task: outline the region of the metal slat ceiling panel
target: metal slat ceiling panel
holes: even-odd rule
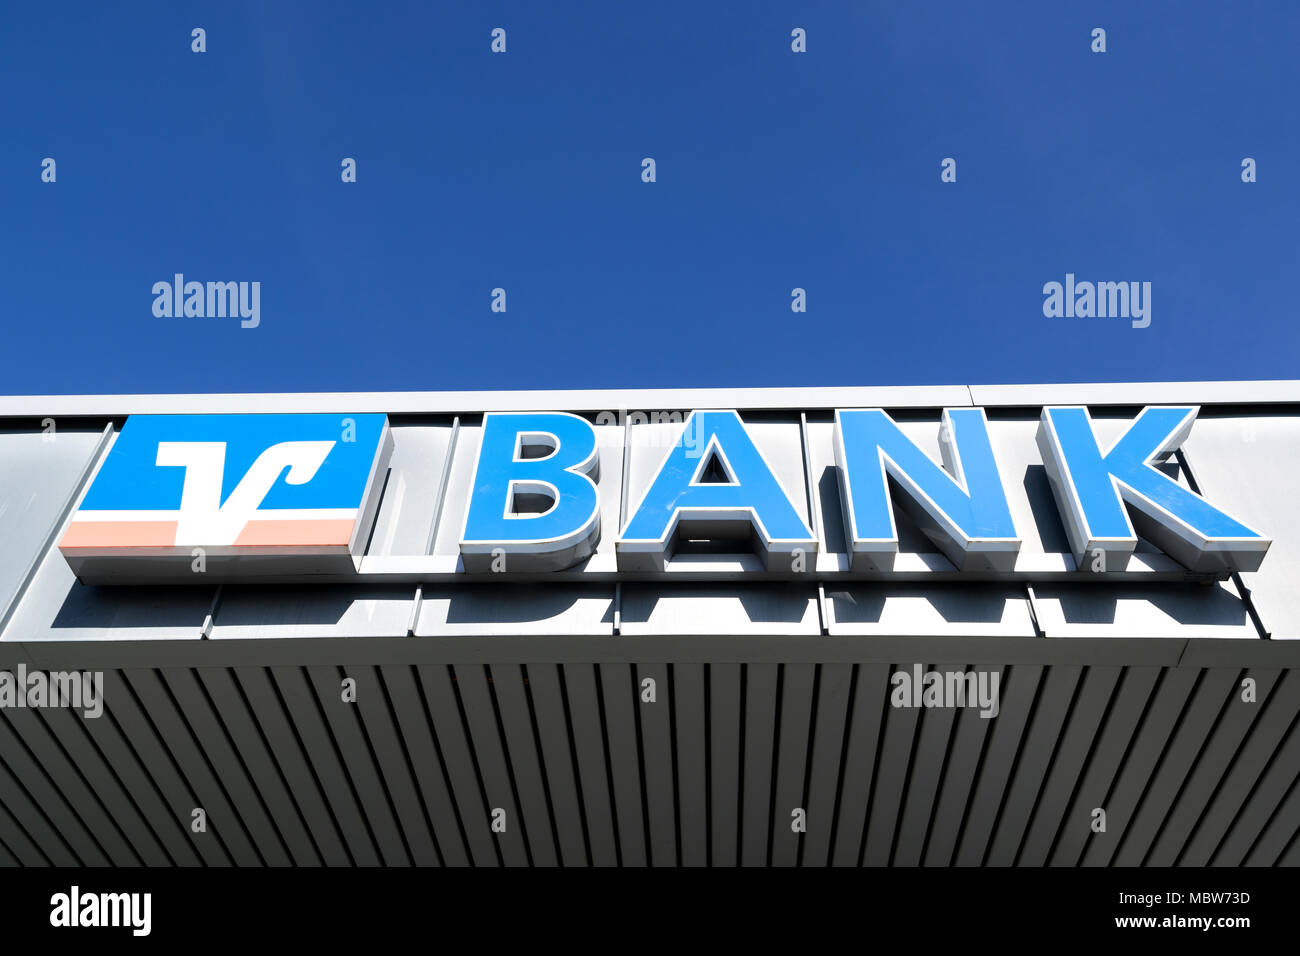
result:
[[[106,671],[104,677],[105,716],[96,720],[106,720],[119,730],[122,740],[138,760],[164,810],[161,819],[178,821],[182,836],[206,866],[229,865],[232,858],[218,829],[213,831],[213,839],[194,840],[192,833],[192,810],[201,806],[176,760],[168,749],[166,743],[149,719],[120,671]],[[147,798],[142,795],[136,798],[142,801]]]
[[[646,864],[648,836],[643,804],[643,783],[641,769],[639,732],[636,723],[635,702],[639,699],[633,671],[629,664],[597,664],[596,674],[607,730],[606,755],[610,772],[618,833],[623,865],[642,866]]]
[[[52,860],[27,832],[18,818],[14,817],[4,803],[0,800],[0,846],[4,847],[10,865],[33,866],[49,866]],[[8,784],[10,780],[7,770],[0,776],[0,783]],[[7,789],[6,793],[13,792]]]
[[[806,788],[806,805],[809,828],[800,843],[800,864],[808,866],[825,866],[829,863],[832,835],[843,764],[846,722],[856,668],[846,664],[820,664],[810,770]]]
[[[890,862],[896,865],[915,866],[921,862],[926,837],[930,828],[939,782],[946,763],[958,712],[957,708],[940,708],[920,712],[920,725],[910,771]],[[966,673],[968,668],[956,668]]]
[[[381,771],[378,779],[382,782],[405,845],[414,863],[421,865],[441,864],[441,859],[423,801],[419,794],[412,761],[403,736],[398,733],[389,694],[377,667],[353,667],[345,672],[357,680],[356,708],[362,734]]]
[[[514,866],[533,863],[528,843],[527,821],[520,815],[515,784],[500,732],[497,715],[488,680],[487,668],[482,665],[454,665],[452,669],[456,698],[462,708],[471,750],[481,780],[488,810],[480,825],[492,832],[504,864]],[[492,824],[502,819],[497,811],[504,811],[504,831],[492,830]],[[465,824],[472,829],[477,823],[470,817]]]
[[[885,691],[884,727],[879,746],[869,805],[867,830],[860,859],[865,866],[887,866],[892,854],[906,786],[910,772],[915,743],[924,710],[916,707],[896,708],[888,705],[888,698],[893,689],[892,685]],[[900,665],[899,669],[912,667],[908,665]]]
[[[476,866],[495,866],[501,864],[501,852],[490,831],[490,810],[474,756],[474,749],[462,717],[449,668],[441,665],[421,665],[418,669],[423,695],[433,727],[435,738],[440,743],[447,774],[459,813],[463,833]]]
[[[895,708],[888,697],[896,665],[881,663],[480,663],[134,668],[105,672],[106,713],[95,719],[70,710],[0,712],[0,865],[453,864],[703,864],[744,865],[902,864],[1093,865],[1139,861],[1184,865],[1293,864],[1300,830],[1300,700],[1292,671],[1276,669],[966,664],[936,669],[1002,674],[1001,712],[981,719],[976,708]],[[345,701],[340,690],[345,677],[357,680],[357,701]],[[189,829],[196,806],[208,813],[205,833]],[[1258,702],[1241,699],[1244,677],[1257,681]],[[791,829],[794,809],[807,810],[807,833]],[[1091,830],[1096,806],[1108,812],[1105,832]],[[494,808],[505,810],[505,832],[491,829]],[[644,678],[655,679],[655,701],[641,699]]]
[[[352,789],[373,834],[383,862],[389,865],[401,865],[409,862],[412,856],[397,821],[392,801],[363,729],[355,705],[343,701],[342,682],[346,675],[341,667],[312,666],[305,669],[312,689],[316,695],[329,732],[352,784]],[[358,682],[357,693],[359,698],[367,690]],[[355,668],[350,673],[355,680],[360,669]]]
[[[1295,866],[1300,865],[1300,831],[1296,831],[1298,832],[1293,836],[1290,844],[1279,860],[1280,864],[1286,866]]]
[[[327,865],[345,865],[353,862],[339,828],[339,823],[328,804],[321,784],[320,767],[313,764],[282,703],[268,668],[240,667],[231,670],[232,684],[237,687],[248,706],[248,718],[264,736],[272,759],[286,783],[286,787],[318,854]]]
[[[1142,799],[1121,843],[1114,862],[1119,865],[1139,866],[1147,859],[1181,790],[1225,709],[1237,683],[1238,674],[1229,669],[1207,671],[1197,687],[1192,700],[1180,719],[1176,732],[1161,756],[1156,772],[1142,794]]]
[[[742,664],[743,701],[742,770],[740,795],[741,861],[742,866],[766,866],[770,831],[774,736],[780,690],[781,664]]]
[[[1264,777],[1264,771],[1282,752],[1279,748],[1300,713],[1300,694],[1297,690],[1295,672],[1287,672],[1274,687],[1267,700],[1261,704],[1256,727],[1234,756],[1230,767],[1220,780],[1213,797],[1204,807],[1191,836],[1177,860],[1178,865],[1207,866],[1223,842],[1226,832]],[[1291,756],[1283,760],[1283,766],[1293,768],[1300,766],[1300,761]]]
[[[1252,704],[1242,701],[1241,681],[1229,689],[1224,708],[1212,734],[1207,738],[1194,766],[1179,789],[1177,797],[1157,836],[1147,857],[1148,864],[1158,866],[1172,866],[1177,862],[1194,830],[1216,793],[1226,771],[1238,754],[1243,743],[1260,714],[1277,691],[1280,672],[1251,670],[1245,676],[1257,682],[1258,700]]]
[[[395,712],[424,804],[427,818],[433,830],[441,862],[451,866],[468,865],[470,859],[462,822],[454,804],[447,782],[445,764],[433,735],[433,725],[426,711],[413,667],[405,665],[386,665],[380,668],[384,683],[389,688]]]
[[[1051,670],[1032,665],[1019,665],[1007,668],[1001,688],[1001,708],[977,774],[973,791],[959,835],[955,863],[962,866],[978,866],[985,862],[1007,789],[1012,778],[1023,735],[1036,701],[1040,687]]]
[[[709,860],[710,832],[708,787],[709,782],[707,745],[708,727],[706,719],[706,664],[676,664],[668,666],[672,678],[676,755],[676,796],[678,805],[681,864],[688,866],[706,866]]]
[[[613,807],[612,786],[606,754],[604,717],[597,690],[595,666],[587,664],[567,664],[558,668],[562,688],[568,702],[569,720],[581,787],[582,799],[592,860],[596,866],[617,865],[620,861],[618,836]]]
[[[775,778],[770,850],[767,863],[779,866],[797,865],[799,849],[806,834],[793,831],[793,810],[806,810],[806,785],[812,723],[819,677],[820,665],[794,663],[782,665],[782,688],[776,758],[774,762]],[[830,821],[828,816],[818,821],[820,827],[827,828]]]
[[[1133,820],[1151,778],[1176,730],[1181,715],[1188,704],[1202,672],[1191,669],[1171,668],[1163,672],[1150,705],[1131,738],[1128,751],[1112,789],[1104,804],[1107,816],[1106,831],[1089,833],[1082,861],[1084,865],[1109,865]]]
[[[831,840],[831,864],[837,866],[856,866],[860,862],[882,725],[887,698],[890,669],[887,664],[857,666],[847,733],[848,737],[841,772],[842,780],[838,800],[834,834]]]
[[[986,862],[991,865],[1006,866],[1015,864],[1031,816],[1039,805],[1043,786],[1065,724],[1080,688],[1084,671],[1081,667],[1052,667],[1047,672],[1023,741],[1012,771],[1012,781],[999,814]]]
[[[204,811],[207,831],[215,835],[234,863],[241,865],[264,865],[268,860],[263,849],[277,862],[280,856],[269,846],[275,839],[264,819],[246,818],[239,810],[246,809],[251,817],[257,813],[248,801],[238,809],[221,772],[195,732],[178,707],[170,687],[157,670],[134,669],[122,673],[123,683],[136,698],[147,720],[194,795],[194,802],[182,812],[189,814],[194,808]],[[230,784],[244,793],[243,782],[230,779]]]
[[[21,744],[38,763],[50,782],[66,800],[68,807],[92,837],[96,847],[112,865],[139,865],[140,859],[115,817],[106,809],[95,788],[87,782],[82,770],[56,741],[36,710],[17,710],[6,715],[14,731],[21,739]]]
[[[711,864],[715,866],[734,866],[739,864],[739,831],[742,713],[742,665],[722,663],[706,665],[707,684],[706,710],[709,738],[709,753]]]
[[[976,709],[968,708],[957,717],[957,726],[928,833],[923,863],[928,866],[947,866],[953,862],[960,834],[992,725],[996,722],[993,718],[982,718]],[[999,688],[1004,687],[1009,669],[984,665],[982,669],[998,676]]]
[[[208,766],[225,793],[259,854],[267,865],[278,866],[289,865],[291,858],[286,841],[269,814],[264,793],[251,777],[246,766],[234,748],[230,737],[198,681],[197,671],[188,669],[169,669],[159,673],[160,683],[164,683],[170,699],[178,707],[189,730],[199,758]]]
[[[13,867],[21,865],[19,859],[11,854],[6,846],[0,841],[0,866]],[[0,813],[0,831],[2,831],[4,826],[3,815]]]
[[[1293,781],[1285,798],[1252,845],[1243,862],[1247,866],[1300,865],[1300,808],[1300,779]]]
[[[541,761],[536,744],[533,719],[527,698],[527,689],[520,665],[494,664],[489,668],[492,693],[498,707],[501,728],[526,828],[532,863],[539,866],[557,866],[559,861],[558,837],[553,819]]]
[[[1233,821],[1219,846],[1210,860],[1210,865],[1239,866],[1251,850],[1253,843],[1273,818],[1290,790],[1300,784],[1300,776],[1294,776],[1294,769],[1300,765],[1300,718],[1296,718],[1292,723],[1282,744],[1239,813]]]
[[[1065,814],[1084,767],[1089,761],[1105,714],[1113,698],[1121,670],[1115,667],[1089,667],[1084,672],[1081,685],[1060,738],[1042,789],[1032,809],[1028,826],[1016,858],[1017,863],[1036,866],[1046,865],[1056,841],[1063,828],[1073,829],[1089,826],[1088,818],[1066,818]]]
[[[676,805],[675,753],[673,734],[673,717],[675,688],[669,665],[665,664],[636,665],[635,671],[637,686],[636,709],[639,721],[644,760],[643,769],[651,862],[657,866],[679,865],[678,850],[678,811]],[[646,679],[654,681],[655,701],[646,701]]]
[[[49,849],[52,861],[57,865],[108,866],[108,858],[102,847],[40,764],[27,749],[6,718],[0,720],[0,763],[14,774],[14,788],[6,787],[4,793],[9,807],[38,845]]]
[[[1157,667],[1131,667],[1123,670],[1112,704],[1105,717],[1094,747],[1069,806],[1060,820],[1060,826],[1050,860],[1051,865],[1077,866],[1092,829],[1093,810],[1100,808],[1108,811],[1108,799],[1136,728],[1152,698],[1162,671]]]
[[[359,866],[374,866],[381,862],[372,827],[357,797],[349,772],[329,731],[318,699],[308,680],[305,668],[293,666],[269,668],[274,690],[288,721],[292,722],[296,738],[301,741],[305,759],[312,767],[339,833],[343,836],[351,858]],[[275,713],[264,707],[264,712],[273,717]]]
[[[535,716],[537,737],[540,742],[548,792],[560,850],[560,860],[568,867],[592,862],[588,848],[587,825],[578,783],[572,736],[558,665],[550,664],[529,664],[525,670],[530,697]]]
[[[113,764],[107,761],[96,745],[87,728],[99,726],[100,718],[84,719],[80,715],[61,708],[50,708],[41,712],[41,716],[82,779],[91,787],[103,810],[115,827],[119,827],[132,855],[145,865],[169,865],[174,862],[150,826],[148,820],[123,784]],[[184,854],[193,860],[193,851],[185,847]]]

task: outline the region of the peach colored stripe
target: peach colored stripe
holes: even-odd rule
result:
[[[326,519],[322,520],[261,520],[249,521],[235,542],[236,546],[337,545],[345,546],[349,543],[354,523],[353,519]]]
[[[95,547],[169,547],[174,545],[178,523],[174,521],[87,521],[83,522],[73,521],[60,543],[60,548]]]

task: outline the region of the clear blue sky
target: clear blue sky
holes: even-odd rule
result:
[[[4,145],[0,152],[0,256],[5,318],[0,393],[29,393],[896,384],[1300,378],[1295,288],[1300,275],[1300,3],[788,2],[223,2],[9,3],[0,36]],[[155,318],[152,285],[179,272],[194,280],[261,282],[261,327],[241,330],[237,319]],[[1070,272],[1082,280],[1152,282],[1152,322],[1044,318],[1042,285]],[[358,183],[340,182],[342,157],[358,160]],[[490,30],[507,29],[507,53],[490,53]],[[1241,183],[1241,159],[1257,159],[1258,183]],[[807,289],[808,313],[790,312],[793,287]],[[942,158],[957,159],[957,183],[940,183]],[[1107,53],[1091,53],[1091,28],[1107,29]],[[207,30],[207,53],[191,53],[191,28]],[[792,28],[807,30],[807,54],[790,51]],[[641,182],[642,157],[657,160],[657,183]],[[506,288],[507,313],[490,311],[492,288]],[[42,158],[57,160],[57,182],[41,183]]]

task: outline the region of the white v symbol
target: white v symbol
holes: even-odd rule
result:
[[[185,473],[175,545],[180,546],[202,545],[213,546],[232,545],[261,504],[285,468],[289,469],[284,478],[288,484],[302,485],[312,479],[334,445],[335,441],[293,441],[276,444],[262,452],[223,505],[220,499],[226,449],[226,442],[176,442],[160,441],[158,447],[156,465],[185,467]]]

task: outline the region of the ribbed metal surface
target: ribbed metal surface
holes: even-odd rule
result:
[[[7,865],[670,865],[1268,865],[1296,863],[1300,813],[1300,678],[1290,669],[1015,664],[1002,667],[1002,713],[982,720],[973,709],[894,709],[888,700],[890,665],[882,663],[385,663],[377,665],[146,667],[107,671],[104,716],[88,719],[68,710],[0,710],[0,863]],[[207,832],[191,832],[194,808],[207,811]],[[1242,701],[1242,680],[1256,680],[1258,701]],[[1106,832],[1091,829],[1094,807],[1107,811]],[[343,679],[356,680],[356,702],[343,701]],[[806,812],[807,833],[790,828],[795,810]],[[492,831],[493,811],[504,811],[504,832]]]

